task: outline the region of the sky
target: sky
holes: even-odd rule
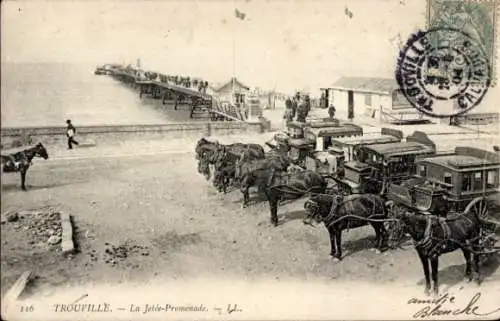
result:
[[[198,76],[214,82],[222,82],[234,75],[247,85],[287,92],[299,89],[310,91],[329,85],[342,76],[394,77],[395,62],[399,51],[398,34],[404,43],[412,33],[425,26],[426,1],[420,0],[362,0],[294,1],[290,0],[266,1],[167,1],[64,1],[8,1],[2,1],[2,62],[64,62],[98,64],[118,62],[133,63],[139,58],[144,69],[171,74]],[[242,21],[235,17],[235,8],[246,14]],[[346,14],[346,7],[352,15]]]

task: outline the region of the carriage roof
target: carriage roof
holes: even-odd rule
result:
[[[342,135],[363,135],[363,129],[357,125],[351,124],[340,124],[342,125],[321,128],[309,127],[305,129],[308,133],[311,133],[318,137],[328,137],[332,136],[334,137]]]
[[[398,142],[401,140],[396,137],[389,135],[382,135],[378,134],[375,136],[350,137],[335,138],[334,143],[336,142],[344,146],[355,146],[355,145],[385,143]]]
[[[305,127],[305,123],[294,121],[287,123],[287,128],[292,128],[303,129]]]
[[[380,155],[387,157],[399,156],[408,155],[422,155],[434,153],[435,149],[430,146],[420,143],[412,141],[408,141],[404,142],[396,142],[392,143],[380,144],[366,145],[362,147],[366,150],[370,150]]]
[[[339,126],[339,120],[335,119],[325,118],[320,118],[322,119],[318,119],[307,122],[307,126],[311,128],[317,128],[334,127]]]
[[[295,138],[297,139],[290,139],[289,141],[289,145],[296,148],[310,148],[310,147],[312,144],[312,142],[308,140],[300,138]]]
[[[431,156],[418,161],[417,163],[427,163],[439,165],[457,172],[485,169],[500,169],[500,156],[496,153],[491,152],[475,148],[467,147],[457,147],[453,154]]]

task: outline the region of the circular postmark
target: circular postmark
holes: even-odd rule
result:
[[[439,28],[426,31],[420,31],[412,35],[399,54],[396,70],[396,78],[399,88],[410,104],[423,113],[436,117],[448,117],[458,115],[467,112],[479,104],[488,90],[491,80],[491,70],[489,61],[481,44],[460,30],[448,28]]]

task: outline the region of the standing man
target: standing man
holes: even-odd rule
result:
[[[75,127],[72,124],[70,119],[66,120],[67,126],[68,147],[68,149],[73,149],[73,148],[72,144],[79,145],[79,144],[74,138],[76,131]]]
[[[335,114],[336,110],[333,104],[331,104],[328,109],[328,112],[330,119],[334,119]]]
[[[294,119],[297,113],[299,98],[300,100],[300,95],[298,91],[292,100],[292,106],[291,110],[292,114],[292,119]]]

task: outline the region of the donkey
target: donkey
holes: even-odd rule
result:
[[[47,160],[49,156],[45,148],[42,143],[38,143],[35,147],[28,148],[18,152],[7,155],[1,155],[2,172],[7,173],[14,173],[19,172],[21,176],[21,186],[22,190],[26,191],[25,181],[26,179],[26,174],[29,168],[34,157],[39,157],[43,158]]]

